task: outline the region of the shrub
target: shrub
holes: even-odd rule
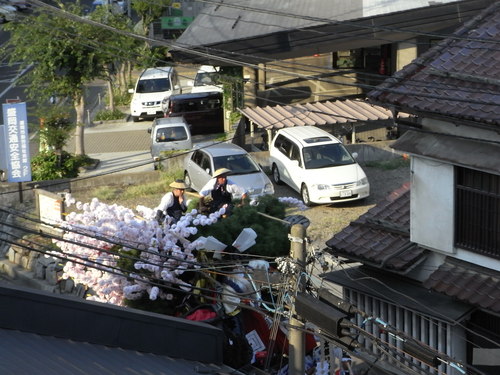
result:
[[[249,249],[246,254],[265,256],[283,256],[289,254],[290,248],[290,244],[288,237],[289,228],[280,222],[258,214],[258,212],[281,219],[285,217],[286,206],[273,196],[264,196],[259,198],[259,202],[258,206],[245,205],[238,207],[234,207],[232,215],[209,226],[198,226],[198,234],[202,236],[213,236],[223,243],[230,245],[237,237],[244,228],[248,227],[253,229],[257,234],[256,244]]]
[[[79,168],[82,166],[89,165],[92,161],[92,159],[85,155],[80,155],[76,156],[64,151],[58,152],[51,150],[49,151],[45,151],[40,153],[31,159],[32,176],[32,180],[35,181],[51,180],[65,178],[73,178],[78,176]]]
[[[117,109],[113,110],[115,111],[107,110],[102,110],[97,113],[95,117],[96,122],[97,121],[104,121],[122,119],[126,117],[126,114],[121,111]]]
[[[71,121],[69,112],[64,108],[59,108],[49,107],[48,109],[38,110],[38,113],[40,117],[41,124],[39,133],[40,137],[40,142],[44,145],[46,149],[53,149],[57,151],[62,150],[70,137],[71,132],[74,128],[74,125]]]
[[[115,90],[114,95],[114,104],[118,106],[126,106],[130,105],[131,97],[132,99],[132,94],[131,94],[127,92],[121,92],[117,90]]]

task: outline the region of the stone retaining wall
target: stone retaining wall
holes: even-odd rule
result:
[[[86,289],[82,284],[75,285],[74,281],[70,279],[62,279],[63,269],[63,265],[58,258],[46,255],[40,252],[28,250],[22,246],[15,245],[11,245],[7,251],[6,258],[0,261],[0,272],[8,276],[11,282],[40,290],[58,294],[70,294],[82,298],[85,296]],[[30,242],[26,242],[26,247],[31,246]]]

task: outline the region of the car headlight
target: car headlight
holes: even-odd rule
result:
[[[316,188],[318,190],[326,190],[330,189],[330,185],[326,184],[314,184],[313,186],[312,184],[312,188]]]
[[[363,178],[359,180],[358,179],[357,185],[360,186],[366,185],[368,184],[368,180],[367,177],[365,177]]]
[[[266,194],[273,194],[274,192],[274,188],[272,183],[267,183],[264,188],[263,193]]]

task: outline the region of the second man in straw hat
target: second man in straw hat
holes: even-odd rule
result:
[[[218,168],[213,174],[213,178],[207,182],[200,192],[200,198],[202,205],[204,202],[206,197],[210,195],[212,199],[209,205],[209,212],[211,213],[216,211],[223,207],[226,209],[226,214],[229,215],[232,205],[233,194],[241,195],[242,202],[246,197],[246,191],[231,180],[228,176],[231,172],[231,170],[224,168]]]

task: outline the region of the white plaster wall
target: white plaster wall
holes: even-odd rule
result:
[[[411,41],[398,43],[397,47],[396,70],[399,71],[407,65],[413,60],[417,57],[417,39],[412,39]]]
[[[453,253],[454,217],[454,170],[452,165],[429,159],[414,156],[412,159],[411,170],[412,181],[411,182],[411,215],[410,219],[411,241],[434,250],[438,250],[448,253]]]

